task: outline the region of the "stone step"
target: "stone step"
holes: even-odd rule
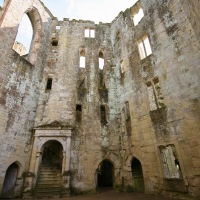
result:
[[[60,172],[57,168],[53,168],[42,166],[40,170],[40,174],[37,185],[35,189],[35,197],[60,197],[61,185],[62,181],[62,177],[60,173],[58,172]]]
[[[61,179],[63,177],[61,176],[53,175],[55,176],[51,175],[40,175],[41,180],[42,178],[47,179]]]
[[[34,190],[36,191],[49,192],[56,191],[60,191],[61,188],[60,185],[57,187],[54,186],[56,185],[45,186],[47,185],[42,186],[42,185],[38,187]]]
[[[60,177],[40,177],[38,181],[57,181],[63,179]]]
[[[46,183],[50,182],[52,183],[56,182],[59,182],[63,179],[59,178],[52,178],[54,179],[50,178],[41,178],[38,180],[38,184],[40,182],[48,182]]]
[[[40,172],[40,174],[61,174],[59,172],[55,171],[44,171]]]
[[[40,183],[40,181],[37,185],[37,188],[46,187],[53,187],[57,188],[61,186],[61,182],[54,184],[56,183],[52,184],[54,183]]]

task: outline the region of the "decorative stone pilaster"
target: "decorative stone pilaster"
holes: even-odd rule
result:
[[[45,144],[49,141],[53,140],[58,142],[62,145],[63,149],[62,173],[63,178],[62,185],[61,196],[69,196],[70,192],[70,160],[71,144],[71,140],[72,128],[63,126],[58,122],[54,122],[54,123],[40,127],[35,128],[33,147],[31,157],[29,168],[29,172],[24,174],[25,182],[23,194],[23,197],[30,197],[33,195],[36,184],[39,177],[40,167],[42,162],[43,148]]]
[[[24,185],[23,194],[23,198],[31,197],[32,196],[33,188],[33,183],[35,178],[35,174],[31,172],[26,172],[23,174],[24,178]]]

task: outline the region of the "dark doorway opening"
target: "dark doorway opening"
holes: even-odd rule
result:
[[[114,168],[113,164],[109,161],[107,160],[103,160],[105,161],[102,161],[97,170],[98,187],[99,188],[112,188],[113,186],[113,180]]]
[[[131,165],[132,173],[134,184],[134,189],[139,192],[144,192],[145,187],[144,186],[144,182],[142,168],[140,161],[138,159],[134,158],[132,161]]]
[[[44,146],[42,158],[42,165],[44,165],[48,167],[54,167],[60,170],[62,169],[63,152],[63,148],[61,144],[59,142],[55,141],[51,140],[53,141],[48,141],[48,142],[44,144]]]
[[[13,198],[14,196],[14,194],[15,186],[18,174],[19,168],[17,164],[16,163],[12,163],[14,164],[11,164],[8,168],[6,172],[6,174],[3,186],[1,198]]]

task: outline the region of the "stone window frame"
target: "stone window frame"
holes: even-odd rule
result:
[[[148,95],[149,102],[150,106],[150,110],[152,111],[165,107],[163,100],[164,100],[161,90],[159,78],[158,77],[154,77],[152,80],[148,80],[146,83]],[[153,102],[152,100],[153,98]],[[162,103],[161,101],[162,99]]]
[[[101,50],[99,52],[99,68],[100,70],[104,70],[103,69],[105,65],[105,59],[104,52],[105,51]],[[102,60],[103,65],[101,69],[100,65],[101,61],[100,62],[101,58]]]
[[[131,9],[131,17],[133,21],[134,26],[137,26],[144,17],[144,12],[140,2],[137,2]],[[138,17],[140,18],[136,21],[137,16],[138,16],[141,15],[141,17]],[[139,14],[140,13],[142,14]]]
[[[178,153],[176,149],[177,149],[175,144],[170,144],[172,143],[164,145],[159,145],[158,148],[159,153],[160,157],[160,161],[162,166],[162,170],[163,176],[165,179],[183,179],[183,173],[179,158]],[[169,152],[169,154],[171,153],[171,158],[167,158],[162,151],[162,149],[166,149],[166,151],[170,151],[169,147],[171,147],[171,152]],[[168,163],[167,161],[168,159]],[[174,163],[173,161],[174,159]]]
[[[140,57],[140,60],[142,60],[151,55],[152,53],[152,49],[151,44],[149,38],[147,34],[145,34],[145,35],[137,40],[137,44]]]
[[[126,73],[125,72],[125,67],[123,58],[120,62],[120,69],[122,74]]]
[[[32,6],[33,7],[29,7],[23,14],[22,12],[22,17],[25,13],[27,15],[31,23],[33,30],[33,34],[31,42],[29,51],[27,56],[27,60],[32,64],[34,65],[37,60],[37,57],[40,53],[39,49],[40,49],[42,30],[42,20],[39,12],[38,9]],[[16,38],[14,39],[13,45],[15,44]],[[22,21],[20,21],[19,26],[21,22]],[[18,27],[17,32],[19,28],[20,27]],[[17,38],[17,33],[16,36]]]
[[[46,92],[50,92],[52,90],[53,82],[53,77],[52,76],[48,76],[46,80],[46,84],[45,89]],[[49,86],[49,84],[50,84],[50,85]]]
[[[100,107],[100,121],[103,126],[106,126],[108,122],[107,115],[107,105],[105,104],[101,104]],[[105,116],[105,120],[103,120],[103,116]],[[105,110],[102,110],[103,107]],[[102,111],[104,111],[104,115],[103,112]]]
[[[81,68],[85,69],[86,67],[86,49],[85,48],[81,48],[79,51],[79,68]]]
[[[95,38],[95,33],[96,35],[95,31],[95,28],[91,28],[85,27],[85,29],[84,34],[85,38]]]

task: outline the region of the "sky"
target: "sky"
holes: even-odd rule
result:
[[[4,0],[0,0],[0,5],[2,8]]]
[[[110,22],[118,15],[120,11],[123,11],[130,7],[134,5],[137,0],[55,0],[41,0],[52,13],[56,18],[57,16],[59,20],[62,20],[63,18],[78,19],[88,20],[95,21],[95,23],[104,22]]]
[[[63,20],[63,18],[69,18],[70,20],[75,19],[79,20],[78,19],[94,21],[97,25],[100,22],[110,22],[115,19],[121,11],[123,11],[129,8],[135,4],[138,0],[41,0],[44,4],[51,12],[52,14],[60,20]],[[17,33],[16,41],[20,42],[21,43],[26,47],[27,51],[27,54],[30,47],[30,42],[32,38],[32,27],[28,18],[26,14],[24,14],[18,30],[18,35]],[[0,0],[0,6],[3,1],[4,0]]]

